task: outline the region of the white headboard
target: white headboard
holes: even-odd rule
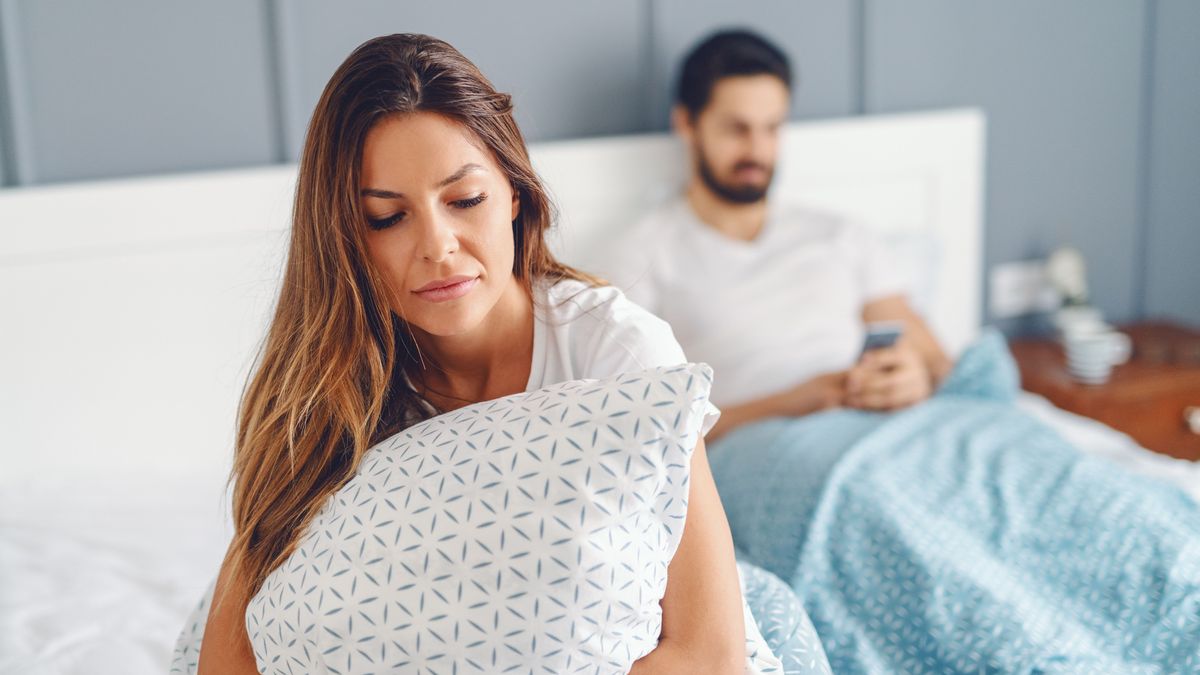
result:
[[[63,489],[100,477],[127,477],[139,496],[154,493],[141,477],[154,476],[155,485],[188,485],[220,476],[228,468],[236,406],[253,353],[263,333],[284,251],[295,167],[266,168],[0,191],[0,411],[4,432],[0,508],[13,508],[25,493]],[[937,242],[939,291],[928,315],[942,339],[955,351],[974,335],[979,325],[983,118],[968,110],[794,124],[786,132],[784,158],[772,195],[833,208],[861,217],[888,231],[925,232]],[[678,147],[667,134],[546,143],[533,147],[534,158],[562,212],[559,248],[567,261],[587,265],[585,252],[680,184],[685,167]]]

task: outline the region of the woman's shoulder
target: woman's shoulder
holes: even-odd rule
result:
[[[641,325],[668,326],[661,319],[628,298],[621,289],[613,285],[603,284],[599,285],[576,279],[563,279],[543,285],[540,299],[544,316],[548,323],[561,324],[584,320],[584,324],[600,323],[616,327],[627,325]]]
[[[585,370],[579,377],[601,377],[624,371],[676,364],[684,361],[682,350],[667,323],[628,299],[620,289],[606,285],[594,285],[574,279],[565,279],[543,286],[542,320],[574,356],[571,360]]]
[[[568,278],[554,280],[544,280],[538,284],[539,298],[548,314],[556,318],[571,319],[600,310],[605,311],[615,303],[628,302],[620,290],[611,285],[596,285],[583,280]]]

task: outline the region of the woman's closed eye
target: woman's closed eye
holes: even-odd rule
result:
[[[473,197],[452,202],[451,203],[457,208],[466,209],[474,207],[482,203],[487,197],[487,193],[481,193]]]
[[[368,218],[368,223],[372,230],[382,230],[401,221],[407,214],[407,212],[402,211],[392,215],[378,218]],[[487,197],[486,193],[481,193],[471,198],[451,201],[450,205],[459,209],[468,209],[477,206],[483,202]]]
[[[368,218],[367,220],[369,227],[373,230],[382,230],[402,220],[406,213],[407,212],[400,212],[393,215],[380,218]]]

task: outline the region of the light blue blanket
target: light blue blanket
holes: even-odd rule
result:
[[[1051,430],[1012,406],[1017,374],[1001,337],[992,333],[970,348],[935,399],[893,416],[841,410],[794,420],[772,420],[736,431],[710,448],[710,459],[741,557],[761,566],[790,583],[804,601],[835,672],[1200,673],[1200,506],[1174,487],[1128,474],[1106,461],[1081,454]]]

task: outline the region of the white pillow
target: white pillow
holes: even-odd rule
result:
[[[897,273],[905,283],[910,306],[929,322],[936,319],[938,278],[941,257],[940,242],[934,234],[921,229],[903,229],[881,232],[881,238],[884,246],[891,255]]]
[[[368,450],[356,475],[323,507],[288,560],[271,573],[247,609],[247,629],[259,670],[264,673],[327,672],[551,672],[626,673],[633,662],[656,647],[668,565],[678,545],[686,513],[690,459],[708,412],[711,371],[706,365],[680,365],[594,381],[574,381],[463,408],[414,426]],[[748,670],[768,673],[779,667],[747,614]]]

